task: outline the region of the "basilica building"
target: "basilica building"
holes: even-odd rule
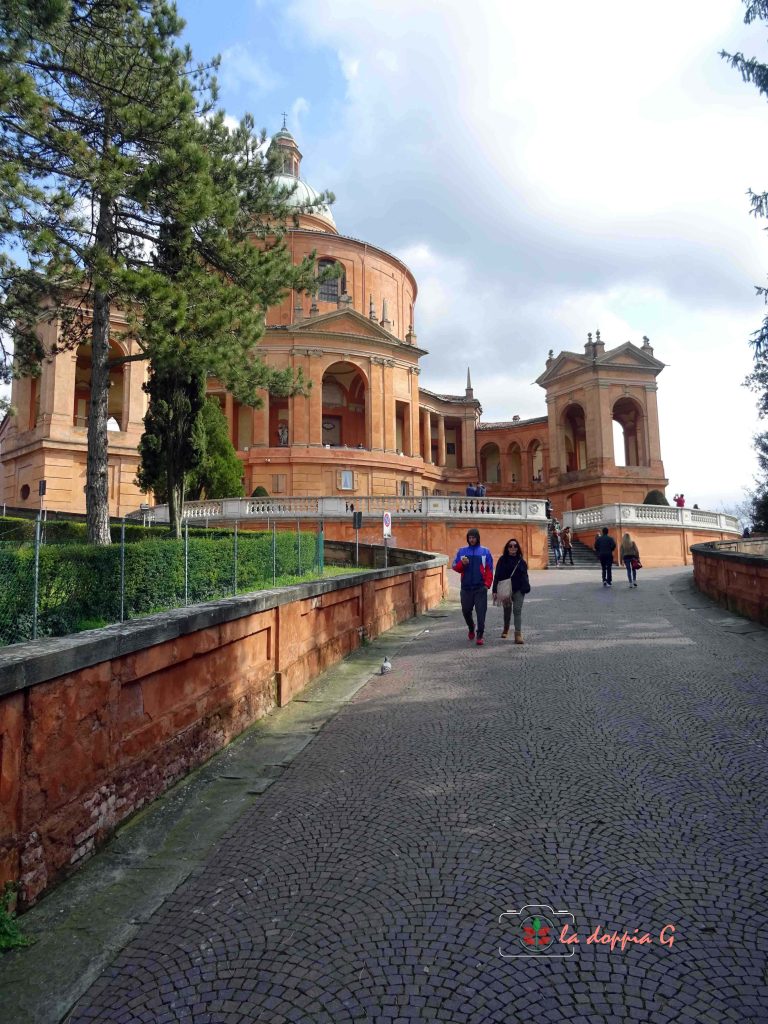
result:
[[[421,384],[420,360],[428,351],[419,345],[415,324],[417,281],[403,261],[372,243],[342,235],[317,193],[301,176],[302,156],[292,135],[285,128],[272,138],[283,154],[282,183],[296,187],[292,202],[303,209],[285,240],[296,263],[314,250],[320,267],[337,264],[340,276],[321,284],[312,297],[293,293],[269,312],[259,355],[271,366],[301,370],[312,385],[307,395],[277,399],[265,393],[259,410],[240,404],[213,379],[207,389],[220,402],[242,465],[246,495],[261,487],[271,496],[333,496],[465,494],[467,486],[481,480],[488,496],[549,497],[558,513],[613,502],[641,502],[649,490],[665,488],[656,405],[656,379],[663,367],[647,340],[607,349],[598,332],[588,336],[582,350],[551,353],[537,382],[545,393],[546,413],[528,420],[511,413],[507,422],[483,423],[481,403],[474,395],[469,370],[463,392],[440,395]],[[0,488],[5,506],[37,508],[44,479],[46,508],[82,513],[85,507],[86,440],[90,382],[90,351],[87,345],[44,364],[40,378],[14,381],[12,413],[0,424]],[[146,398],[142,388],[147,366],[136,361],[117,363],[111,375],[109,398],[109,496],[112,515],[126,515],[148,500],[135,483]],[[115,357],[133,354],[131,341],[112,341]],[[614,452],[614,422],[620,424],[624,452]],[[43,341],[52,341],[56,323],[42,325]],[[121,328],[119,310],[112,315],[116,338]]]

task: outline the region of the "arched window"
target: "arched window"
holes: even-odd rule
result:
[[[342,267],[342,274],[338,277],[324,282],[320,284],[317,297],[319,301],[330,302],[337,303],[341,295],[346,292],[346,275]],[[329,258],[325,258],[318,261],[318,272],[336,265],[337,261]]]

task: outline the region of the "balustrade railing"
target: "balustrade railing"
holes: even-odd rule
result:
[[[676,526],[682,528],[709,529],[738,534],[742,531],[738,519],[727,514],[698,509],[635,504],[611,504],[565,512],[562,517],[564,526],[569,526],[575,531],[613,525],[632,526]]]
[[[387,511],[394,519],[457,518],[545,521],[545,503],[538,499],[425,495],[421,496],[351,496],[345,497],[256,497],[187,502],[184,506],[184,518],[197,521],[233,521],[247,519],[318,519],[343,517],[356,511],[362,513],[364,518],[379,518]],[[151,509],[144,509],[131,513],[129,518],[137,518],[147,522],[168,522],[168,505],[158,505]]]

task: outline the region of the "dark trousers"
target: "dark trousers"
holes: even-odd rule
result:
[[[570,565],[574,565],[572,554],[572,548],[568,547],[563,547],[563,563],[564,565],[567,556],[570,560]]]
[[[601,565],[603,582],[612,583],[612,574],[613,560],[612,556],[601,556],[600,561]]]
[[[469,631],[476,631],[478,637],[483,637],[487,608],[487,590],[484,585],[470,589],[461,588],[460,596],[462,613]],[[473,618],[473,611],[476,611],[477,623],[476,628]]]

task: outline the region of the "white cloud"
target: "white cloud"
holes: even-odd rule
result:
[[[338,194],[334,215],[341,230],[396,251],[412,268],[420,285],[415,320],[420,343],[429,350],[421,380],[433,391],[463,392],[467,361],[487,419],[544,414],[543,392],[530,382],[542,371],[548,349],[581,349],[588,331],[599,327],[608,347],[649,334],[658,357],[671,365],[659,377],[663,454],[671,485],[694,495],[737,497],[752,477],[751,435],[758,426],[752,396],[740,386],[749,366],[747,339],[763,315],[752,286],[763,279],[766,254],[762,225],[749,218],[746,190],[768,188],[768,137],[764,101],[717,55],[720,49],[765,53],[762,31],[742,26],[743,6],[714,0],[648,0],[641,10],[607,0],[578,5],[562,0],[543,5],[485,0],[469,5],[453,0],[335,0],[318,19],[309,0],[294,0],[284,16],[307,44],[335,51],[346,91],[333,132],[305,140],[305,169],[313,183]]]
[[[273,91],[280,83],[281,77],[270,68],[268,60],[264,57],[255,55],[249,48],[239,43],[222,52],[219,76],[224,87],[231,92],[236,93],[246,91],[251,95],[265,94]]]

